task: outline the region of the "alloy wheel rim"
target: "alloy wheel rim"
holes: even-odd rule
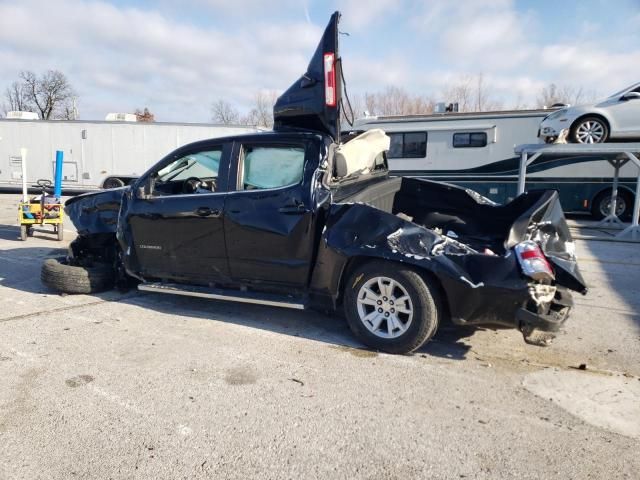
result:
[[[397,338],[403,335],[409,328],[413,319],[414,309],[412,301],[405,287],[395,280],[388,277],[377,276],[372,278],[363,284],[358,293],[357,300],[357,309],[360,320],[369,331],[380,338],[389,339]]]
[[[600,143],[604,140],[605,130],[604,125],[597,121],[586,121],[579,125],[576,131],[576,136],[579,143],[586,143],[591,144],[596,143]]]

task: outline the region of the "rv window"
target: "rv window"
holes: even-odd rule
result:
[[[387,133],[391,140],[390,147],[387,157],[390,158],[426,158],[427,136],[427,132],[409,132],[405,133],[389,132]]]
[[[487,144],[487,134],[484,132],[472,132],[468,133],[455,133],[453,136],[453,148],[474,148],[485,147]]]

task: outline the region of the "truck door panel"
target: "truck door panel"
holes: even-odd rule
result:
[[[224,235],[224,209],[227,196],[226,189],[226,177],[228,173],[228,159],[232,146],[212,145],[200,146],[192,151],[183,152],[150,174],[152,192],[144,198],[134,195],[126,213],[126,224],[130,230],[137,265],[133,268],[144,277],[148,277],[203,284],[228,281],[229,273]],[[188,183],[193,178],[201,179],[203,183],[197,187]],[[181,183],[187,191],[178,191]]]
[[[236,191],[229,194],[225,206],[225,233],[231,278],[242,283],[264,283],[302,287],[307,284],[313,249],[314,227],[314,215],[311,208],[310,181],[311,175],[305,175],[304,170],[309,150],[303,143],[266,143],[240,144],[237,148],[236,164],[237,168]]]

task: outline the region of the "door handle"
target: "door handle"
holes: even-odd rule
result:
[[[220,217],[221,213],[219,209],[212,209],[208,207],[200,207],[196,209],[195,213],[199,216],[205,217],[209,216],[215,218],[216,218]]]
[[[280,213],[287,214],[304,214],[308,212],[308,211],[304,205],[304,204],[300,203],[295,205],[290,205],[284,206],[278,209],[279,214]]]

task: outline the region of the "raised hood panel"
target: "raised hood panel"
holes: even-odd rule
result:
[[[279,97],[274,107],[274,130],[291,129],[299,129],[319,131],[328,134],[335,140],[339,138],[340,130],[340,108],[342,88],[340,67],[341,67],[338,50],[338,25],[340,16],[340,12],[334,12],[305,73]],[[325,93],[325,54],[333,54],[335,59],[335,100],[334,105],[327,105]]]

